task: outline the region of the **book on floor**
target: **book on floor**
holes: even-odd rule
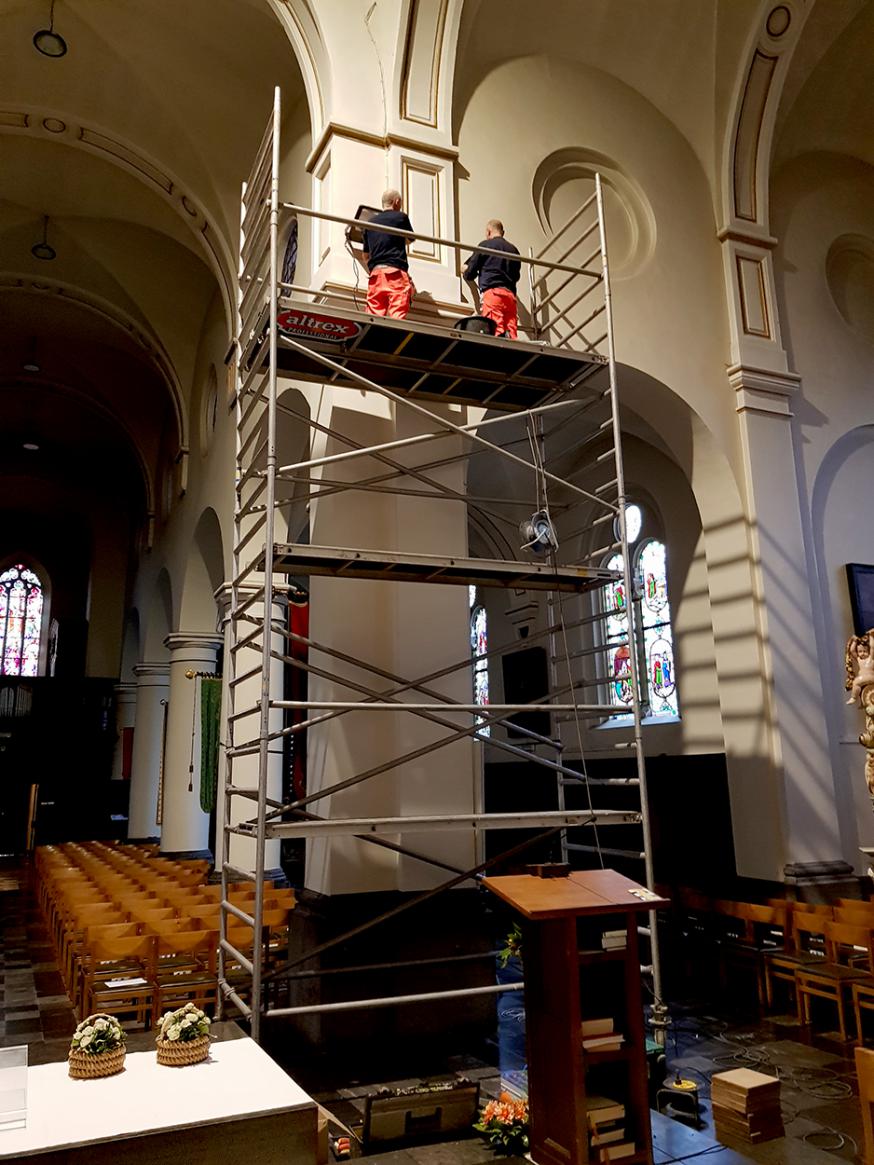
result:
[[[623,1141],[625,1134],[625,1129],[624,1125],[619,1125],[614,1128],[598,1127],[597,1131],[592,1131],[590,1135],[590,1143],[593,1148],[614,1143]]]
[[[610,1033],[612,1034],[583,1039],[582,1044],[584,1050],[589,1051],[605,1051],[618,1050],[624,1042],[624,1036],[620,1033]]]
[[[581,1033],[583,1038],[590,1038],[605,1035],[613,1032],[614,1028],[614,1021],[612,1017],[599,1018],[586,1020],[581,1022]]]
[[[608,1162],[632,1156],[636,1153],[636,1148],[634,1142],[624,1142],[620,1144],[605,1146],[599,1149],[599,1156],[598,1158],[600,1162]]]

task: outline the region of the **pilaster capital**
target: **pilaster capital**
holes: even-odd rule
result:
[[[167,685],[169,678],[169,662],[143,662],[132,669],[137,681],[137,687]]]
[[[119,682],[112,687],[118,703],[135,701],[138,684],[134,682]]]
[[[789,419],[792,415],[790,401],[800,388],[801,377],[795,373],[752,367],[745,365],[732,365],[727,370],[729,382],[736,394],[736,412],[743,413],[750,411],[775,415]]]
[[[180,632],[170,633],[164,640],[164,644],[171,653],[171,665],[183,663],[201,663],[205,662],[214,663],[216,654],[223,643],[223,637],[217,633]]]

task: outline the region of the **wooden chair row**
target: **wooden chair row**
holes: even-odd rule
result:
[[[754,973],[760,1007],[771,1011],[775,1005],[775,989],[780,983],[792,991],[800,1021],[809,1025],[813,1019],[811,1003],[814,998],[827,1001],[835,1007],[840,1037],[848,1039],[847,1011],[852,1008],[855,1021],[855,1039],[863,1040],[863,1012],[874,1009],[874,903],[840,898],[834,905],[813,905],[775,900],[765,904],[740,903],[690,897],[682,903],[680,927],[692,957],[708,953],[717,959],[721,985],[725,986],[740,968]]]

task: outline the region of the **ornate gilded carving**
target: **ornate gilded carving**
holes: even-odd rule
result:
[[[865,776],[869,794],[874,802],[874,627],[861,636],[852,636],[848,641],[845,655],[846,677],[845,687],[851,694],[846,704],[859,704],[865,713],[865,731],[859,735],[859,743],[866,749]]]

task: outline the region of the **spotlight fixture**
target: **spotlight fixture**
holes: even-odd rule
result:
[[[40,446],[36,443],[32,442],[25,442],[21,445],[23,449],[31,452],[39,451]]]
[[[523,540],[522,549],[539,556],[544,556],[557,551],[559,543],[555,529],[547,510],[543,509],[534,513],[531,518],[520,523],[520,534]]]
[[[67,54],[67,44],[63,37],[53,30],[55,0],[51,0],[49,29],[39,29],[33,36],[33,43],[38,52],[50,58],[61,58]]]
[[[48,214],[43,217],[43,235],[42,240],[34,244],[31,248],[31,252],[33,256],[41,260],[48,261],[54,260],[57,254],[56,250],[47,242],[47,236]]]
[[[30,373],[38,373],[42,370],[37,358],[37,342],[36,337],[31,337],[22,367],[23,370]]]

